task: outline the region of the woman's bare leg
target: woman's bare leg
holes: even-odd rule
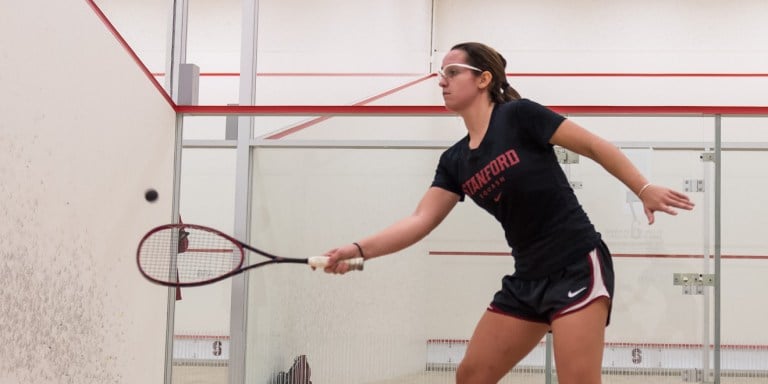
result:
[[[609,310],[609,299],[603,296],[582,309],[554,320],[552,325],[554,352],[559,384],[601,384],[602,359],[603,355],[606,323]]]
[[[528,321],[490,311],[486,311],[478,323],[469,344],[465,355],[456,372],[456,384],[495,384],[513,367],[521,360],[539,343],[550,328],[548,324]]]

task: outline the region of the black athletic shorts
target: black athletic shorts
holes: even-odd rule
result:
[[[582,309],[600,297],[606,297],[612,301],[614,288],[614,272],[610,253],[606,245],[601,241],[598,247],[577,261],[555,273],[539,279],[524,279],[513,274],[504,277],[502,281],[502,289],[496,293],[493,300],[487,310],[515,317],[525,320],[550,324],[556,318]],[[610,322],[610,308],[607,322]]]

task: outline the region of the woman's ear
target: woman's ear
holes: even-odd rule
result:
[[[478,87],[481,89],[486,89],[491,83],[493,78],[492,74],[488,71],[484,71],[480,74],[479,78]]]

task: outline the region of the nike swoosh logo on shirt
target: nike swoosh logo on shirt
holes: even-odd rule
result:
[[[586,289],[587,289],[587,287],[583,287],[574,292],[569,290],[567,296],[568,294],[568,298],[572,298],[576,296],[580,293]]]

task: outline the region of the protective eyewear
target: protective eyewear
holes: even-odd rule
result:
[[[451,79],[463,72],[462,69],[467,69],[479,72],[483,72],[483,70],[473,66],[467,64],[459,63],[453,63],[447,65],[440,69],[438,69],[438,74],[447,80]]]

